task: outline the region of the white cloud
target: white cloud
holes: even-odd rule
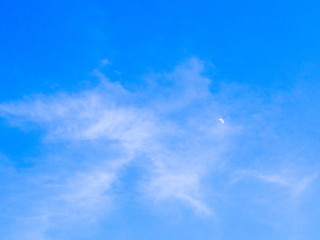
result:
[[[319,177],[317,172],[310,174],[306,176],[300,176],[296,173],[285,171],[278,173],[264,173],[260,171],[254,170],[239,170],[235,175],[233,179],[233,184],[245,178],[254,178],[260,181],[271,184],[288,189],[291,197],[297,197],[305,191],[312,183],[314,181]]]
[[[202,181],[211,168],[219,159],[226,139],[223,132],[230,133],[230,129],[222,129],[216,122],[218,113],[211,109],[216,103],[208,102],[210,98],[209,86],[210,80],[202,76],[203,63],[196,59],[192,59],[177,67],[172,73],[159,75],[155,81],[166,81],[162,88],[153,90],[149,88],[142,91],[133,93],[126,90],[118,83],[110,82],[98,69],[94,73],[101,79],[101,85],[95,88],[72,94],[58,93],[50,96],[36,95],[19,101],[0,104],[0,115],[5,118],[14,126],[24,127],[27,123],[45,130],[44,144],[60,144],[60,153],[48,151],[47,156],[61,159],[62,163],[55,166],[50,161],[42,163],[42,168],[34,168],[35,173],[24,177],[35,179],[42,193],[38,209],[30,213],[36,218],[46,215],[49,222],[41,231],[51,228],[50,219],[55,219],[62,215],[71,219],[85,215],[96,216],[109,204],[114,181],[118,180],[120,170],[127,166],[134,159],[145,156],[140,165],[148,170],[142,189],[145,195],[157,201],[177,200],[192,207],[197,213],[207,215],[211,213],[210,207],[206,202],[205,194],[202,190]],[[193,104],[203,104],[204,108],[197,112]],[[175,112],[188,108],[187,112],[175,116]]]
[[[28,210],[20,216],[29,222],[20,228],[33,229],[29,234],[37,239],[47,239],[45,232],[63,225],[74,224],[84,219],[96,219],[110,211],[115,187],[124,172],[133,164],[143,169],[144,175],[137,178],[138,192],[143,193],[144,199],[160,204],[186,205],[199,215],[212,216],[212,202],[207,191],[215,188],[214,175],[219,168],[224,175],[217,184],[227,180],[230,172],[236,172],[233,183],[251,179],[284,189],[294,198],[302,195],[317,177],[317,174],[306,175],[272,169],[268,172],[264,170],[240,170],[250,166],[251,157],[255,157],[255,152],[259,152],[262,160],[269,154],[269,146],[278,136],[270,120],[275,119],[273,109],[279,109],[278,105],[261,103],[258,97],[247,89],[227,86],[213,95],[210,91],[210,80],[202,75],[203,63],[194,58],[176,67],[171,73],[149,75],[146,86],[130,91],[126,89],[119,83],[111,81],[98,70],[93,72],[102,82],[97,87],[69,94],[65,93],[58,93],[47,96],[43,95],[31,96],[22,100],[0,104],[0,115],[14,126],[24,128],[28,126],[38,127],[44,132],[42,145],[45,153],[30,170],[12,173],[15,179],[23,179],[24,183],[13,194],[25,194],[27,201],[21,204]],[[283,152],[273,151],[273,155],[283,156]],[[218,120],[222,116],[225,121],[223,125]],[[23,189],[32,189],[27,192]]]
[[[102,66],[108,65],[111,64],[109,60],[108,59],[104,59],[100,61]]]
[[[171,173],[167,170],[164,170],[159,173],[151,178],[151,180],[147,186],[147,190],[152,197],[154,199],[158,201],[163,200],[175,200],[177,199],[185,202],[191,206],[194,210],[200,214],[210,215],[211,211],[210,207],[205,204],[201,198],[201,181],[200,177],[198,173],[193,171],[189,172],[181,172],[183,173],[175,172]]]

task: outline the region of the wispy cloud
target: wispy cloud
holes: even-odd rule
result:
[[[281,134],[284,120],[275,121],[280,115],[283,103],[279,103],[279,95],[261,100],[259,91],[236,85],[220,85],[214,94],[210,90],[212,81],[203,75],[204,63],[195,57],[175,67],[170,73],[151,74],[145,77],[145,85],[131,90],[125,89],[120,83],[111,81],[103,73],[102,67],[93,71],[95,76],[99,78],[100,84],[93,88],[71,93],[55,93],[51,95],[33,95],[20,100],[0,104],[0,116],[6,119],[13,127],[41,129],[43,153],[31,168],[16,170],[13,166],[0,168],[16,183],[9,194],[12,198],[25,197],[18,203],[25,211],[19,215],[20,222],[18,234],[26,236],[25,229],[31,229],[25,239],[50,239],[46,233],[51,230],[85,221],[94,221],[112,210],[114,194],[124,172],[134,164],[143,170],[144,175],[138,177],[136,185],[137,191],[143,195],[143,201],[150,201],[155,204],[171,204],[187,206],[199,215],[212,216],[215,210],[207,190],[215,191],[216,184],[220,186],[220,196],[224,194],[221,186],[228,182],[230,174],[234,183],[244,182],[248,179],[273,185],[287,190],[289,198],[301,196],[318,177],[318,173],[306,174],[297,174],[295,165],[287,172],[276,166],[281,161],[285,167],[288,158],[277,147],[277,143],[288,142],[285,153],[289,155],[297,149],[286,134]],[[254,159],[260,159],[260,168],[252,168]],[[216,172],[223,175],[222,180],[215,181]],[[279,162],[274,164],[266,159],[275,159]],[[101,65],[110,63],[105,61]]]
[[[41,95],[31,96],[23,100],[0,104],[0,115],[5,118],[14,126],[23,127],[27,124],[43,129],[45,133],[43,145],[60,144],[60,154],[48,152],[49,158],[63,159],[54,162],[64,161],[55,166],[51,163],[42,163],[42,169],[35,167],[26,178],[36,178],[42,197],[37,200],[45,202],[37,210],[29,214],[41,218],[45,211],[49,223],[47,227],[51,227],[50,220],[58,217],[63,213],[64,217],[72,218],[84,214],[95,215],[109,203],[112,192],[112,184],[119,179],[118,172],[135,159],[141,162],[141,167],[145,167],[149,172],[142,179],[141,189],[145,194],[158,202],[170,200],[179,201],[190,206],[200,214],[210,214],[211,210],[205,199],[205,195],[202,191],[201,183],[213,164],[219,161],[226,140],[224,136],[230,134],[230,124],[221,125],[217,118],[218,113],[209,108],[218,105],[211,100],[209,88],[210,80],[202,76],[203,63],[196,59],[192,59],[176,67],[172,73],[159,74],[152,80],[155,82],[141,92],[130,92],[117,83],[112,82],[97,69],[94,74],[101,79],[101,84],[95,88],[72,94],[59,93],[48,96]],[[194,105],[203,105],[203,109],[197,111]],[[75,153],[80,151],[80,157]],[[54,169],[48,170],[51,165]]]
[[[318,178],[318,171],[311,174],[303,176],[299,176],[298,174],[293,172],[283,171],[279,173],[265,173],[261,171],[253,170],[238,170],[233,176],[232,182],[235,183],[242,180],[246,179],[251,178],[267,183],[272,184],[276,186],[285,188],[289,190],[290,196],[297,197],[302,194],[304,190]]]

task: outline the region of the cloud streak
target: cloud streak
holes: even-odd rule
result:
[[[201,183],[209,168],[218,161],[222,151],[217,147],[224,141],[224,131],[218,123],[215,112],[208,108],[202,109],[198,116],[194,116],[195,105],[203,104],[216,105],[210,100],[209,79],[202,76],[203,63],[196,58],[176,67],[173,72],[159,75],[153,79],[158,88],[156,93],[151,85],[139,93],[126,90],[118,83],[112,82],[96,69],[95,74],[100,78],[101,84],[95,88],[72,94],[59,93],[48,96],[40,95],[32,96],[20,101],[0,104],[0,115],[5,118],[14,126],[23,128],[28,124],[44,131],[43,145],[59,144],[60,153],[51,155],[50,151],[46,154],[54,160],[42,163],[42,169],[35,167],[26,178],[36,179],[36,186],[40,189],[40,206],[28,213],[40,219],[45,212],[49,223],[47,228],[51,228],[50,221],[62,215],[71,219],[76,215],[80,218],[82,214],[93,216],[106,207],[112,193],[112,186],[119,177],[119,171],[129,165],[134,159],[149,172],[141,180],[141,190],[146,196],[159,202],[170,200],[181,201],[200,214],[211,214],[210,208],[205,201],[205,195],[202,191]],[[75,154],[78,150],[81,156]],[[204,122],[199,126],[198,121]]]
[[[143,175],[137,177],[135,186],[143,197],[143,201],[151,201],[155,204],[173,204],[180,207],[186,206],[201,216],[212,216],[215,211],[208,189],[218,195],[228,195],[222,190],[218,193],[218,186],[226,186],[230,175],[234,183],[239,183],[249,179],[282,187],[288,189],[288,197],[299,197],[317,178],[318,174],[300,175],[293,171],[289,174],[283,170],[288,168],[287,161],[282,161],[283,166],[279,168],[273,166],[272,171],[254,170],[252,159],[261,158],[260,164],[268,165],[266,159],[271,155],[278,160],[282,155],[270,143],[279,139],[286,140],[287,136],[275,133],[279,126],[269,123],[280,111],[281,105],[272,97],[265,103],[258,97],[259,93],[238,85],[219,86],[219,91],[212,93],[210,89],[213,82],[203,75],[204,63],[195,57],[175,67],[170,73],[152,74],[146,77],[146,83],[143,87],[132,90],[125,89],[120,83],[111,81],[98,69],[93,72],[100,80],[100,84],[93,88],[71,93],[60,93],[30,96],[20,100],[0,104],[0,116],[6,119],[13,127],[39,129],[43,132],[42,145],[44,152],[30,169],[0,168],[17,183],[10,193],[13,199],[22,194],[26,200],[19,203],[25,211],[18,217],[24,220],[19,225],[18,234],[26,236],[25,229],[32,229],[26,239],[50,239],[48,232],[56,230],[63,226],[67,228],[82,221],[94,222],[112,210],[113,198],[123,174],[134,164],[143,170]],[[224,176],[218,181],[215,177],[220,174]],[[23,179],[24,183],[18,183],[18,179]],[[126,182],[121,185],[126,189]],[[224,119],[223,125],[219,119]],[[27,193],[24,189],[30,189]]]

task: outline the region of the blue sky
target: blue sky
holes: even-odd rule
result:
[[[319,180],[320,72],[320,22],[318,1],[133,1],[11,1],[3,0],[0,9],[0,73],[0,235],[3,240],[24,239],[29,240],[78,239],[113,240],[173,239],[251,240],[262,239],[315,240],[320,234]]]

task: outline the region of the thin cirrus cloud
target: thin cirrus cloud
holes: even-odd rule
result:
[[[150,74],[146,79],[147,85],[135,91],[126,90],[120,83],[110,81],[98,68],[94,73],[102,82],[96,87],[73,93],[58,93],[50,95],[35,95],[21,100],[0,104],[0,116],[5,119],[14,127],[24,128],[28,126],[41,130],[43,134],[42,143],[44,151],[31,169],[18,171],[12,167],[1,167],[15,184],[10,193],[12,197],[24,195],[26,201],[19,203],[25,210],[19,218],[25,219],[27,223],[18,225],[16,233],[26,236],[23,229],[34,229],[28,232],[30,239],[46,239],[46,232],[60,225],[72,224],[83,219],[98,219],[112,209],[114,193],[123,174],[132,164],[144,169],[144,175],[131,181],[138,181],[135,185],[143,200],[158,204],[174,202],[190,208],[198,215],[211,216],[216,210],[211,200],[212,192],[221,196],[230,181],[229,176],[237,182],[250,178],[287,187],[298,196],[317,179],[317,175],[299,178],[294,175],[289,177],[278,174],[276,170],[269,174],[264,174],[256,170],[238,170],[244,167],[251,169],[257,143],[266,148],[259,151],[260,156],[273,154],[274,159],[281,155],[276,148],[268,148],[274,139],[282,139],[286,141],[287,136],[276,134],[277,124],[265,123],[279,112],[280,105],[270,100],[267,104],[257,97],[258,93],[236,85],[220,86],[219,92],[213,93],[210,89],[213,82],[203,74],[204,63],[198,59],[192,58],[174,68],[173,72],[161,74]],[[215,179],[216,172],[225,177],[219,180]],[[110,62],[103,60],[104,65]],[[17,179],[24,179],[22,183]]]
[[[218,162],[223,149],[227,136],[233,132],[231,127],[222,129],[217,120],[217,113],[208,108],[200,110],[195,118],[196,104],[218,105],[210,99],[209,86],[210,80],[202,76],[203,63],[195,58],[176,67],[172,73],[157,75],[160,79],[154,79],[157,85],[163,84],[159,91],[147,87],[143,93],[129,92],[119,84],[110,81],[97,69],[94,73],[100,78],[101,84],[95,88],[72,94],[59,93],[48,96],[42,95],[31,96],[23,100],[0,104],[0,115],[9,121],[12,126],[25,128],[26,124],[41,129],[44,133],[43,142],[44,146],[59,145],[59,153],[48,150],[40,165],[36,165],[22,176],[27,180],[36,184],[38,198],[35,209],[29,209],[29,215],[36,216],[33,221],[45,217],[49,221],[64,216],[73,219],[76,214],[79,218],[83,215],[95,216],[109,205],[114,181],[120,181],[118,172],[129,166],[132,161],[140,162],[141,166],[147,169],[147,174],[140,180],[139,191],[149,199],[159,202],[169,200],[181,201],[200,214],[211,215],[211,208],[206,202],[201,183],[211,166]]]
[[[238,170],[234,175],[233,183],[235,183],[245,179],[251,178],[256,179],[262,182],[275,185],[282,188],[287,189],[291,197],[299,197],[307,188],[309,186],[318,178],[318,172],[312,172],[307,175],[299,176],[299,174],[287,171],[285,171],[278,173],[259,172],[258,170]]]

